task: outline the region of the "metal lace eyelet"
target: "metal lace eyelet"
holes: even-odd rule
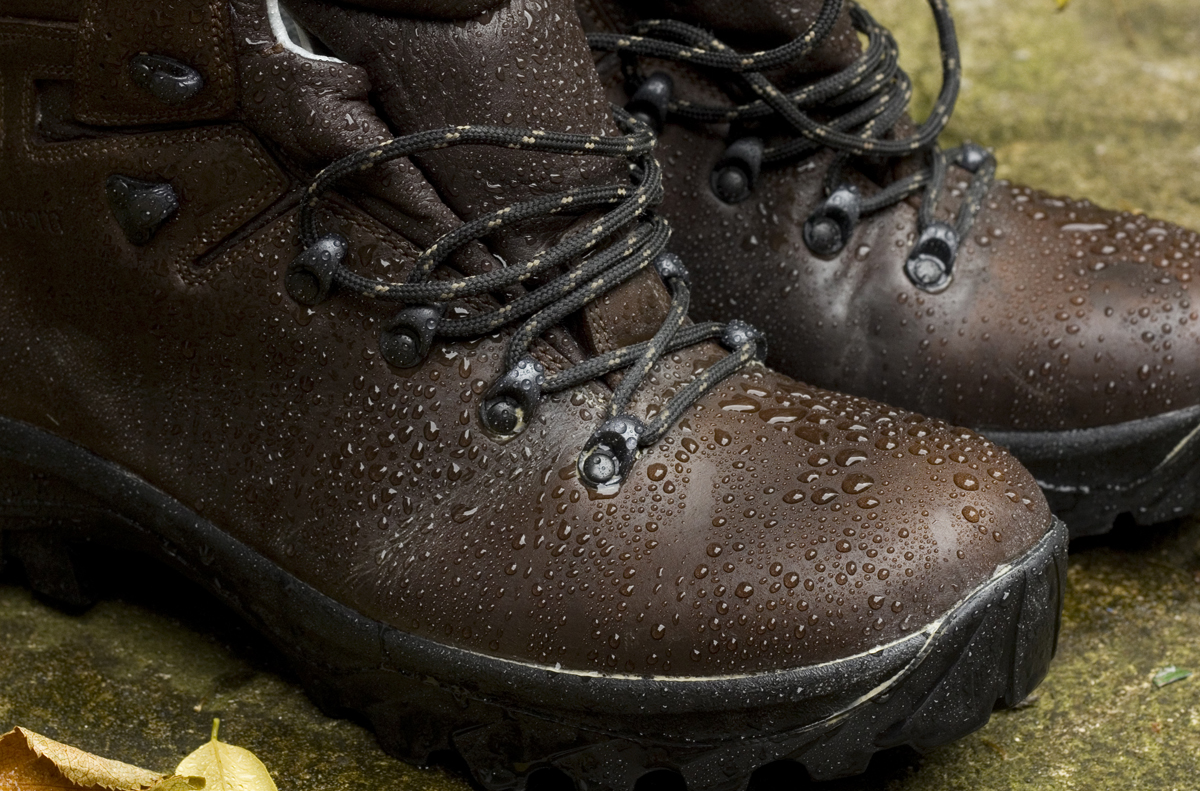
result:
[[[145,53],[140,53],[132,57],[129,64],[130,79],[139,87],[164,104],[174,106],[183,105],[200,93],[204,86],[204,80],[200,72],[188,65],[175,59],[160,55]]]
[[[669,282],[673,279],[677,279],[685,286],[690,286],[690,273],[677,254],[669,252],[663,252],[656,257],[654,264],[656,270],[663,281]]]
[[[831,257],[842,251],[850,239],[859,219],[861,210],[861,197],[856,187],[849,185],[843,185],[834,190],[824,202],[814,210],[805,223],[803,230],[803,237],[806,245],[814,254],[824,257]]]
[[[579,456],[577,468],[580,479],[588,486],[596,489],[618,486],[630,472],[639,452],[639,438],[646,430],[641,421],[631,415],[621,415],[607,420],[595,431]]]
[[[626,111],[639,120],[651,127],[655,134],[661,134],[666,122],[669,106],[673,92],[673,80],[667,72],[658,71],[651,74],[638,88],[625,106]]]
[[[334,277],[344,258],[348,249],[348,243],[345,237],[335,233],[323,236],[298,256],[289,264],[285,277],[285,287],[290,297],[299,304],[313,307],[327,299],[332,289]]]
[[[710,185],[714,194],[725,203],[732,204],[740,203],[749,197],[757,181],[761,169],[763,153],[763,141],[755,137],[743,137],[729,145],[721,158],[716,164],[710,178]]]
[[[130,243],[137,246],[142,246],[150,243],[163,225],[175,215],[179,208],[179,198],[171,184],[164,182],[150,182],[114,174],[106,179],[106,194],[114,218]]]
[[[735,319],[728,322],[720,340],[721,344],[731,352],[739,350],[744,346],[752,343],[756,345],[755,358],[761,360],[765,359],[767,352],[767,343],[765,334],[750,324],[741,320]]]
[[[533,418],[542,397],[542,387],[545,383],[545,367],[530,356],[520,360],[515,367],[494,383],[485,396],[480,406],[480,420],[487,430],[500,435],[514,435],[522,432]]]
[[[988,150],[970,141],[963,143],[955,160],[958,165],[972,174],[977,173],[992,156]]]
[[[924,229],[905,264],[905,271],[911,282],[919,288],[930,293],[937,293],[944,290],[950,282],[959,244],[958,235],[952,227],[943,222],[935,222]]]
[[[380,350],[385,360],[391,365],[398,368],[410,368],[419,365],[428,354],[435,336],[438,323],[444,312],[444,306],[437,304],[410,306],[403,309],[395,316],[390,325],[383,330],[380,337]]]

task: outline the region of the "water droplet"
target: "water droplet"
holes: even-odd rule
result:
[[[698,565],[694,571],[694,577],[697,579],[702,579],[706,577],[709,573],[709,569],[706,565],[700,564],[702,565]]]
[[[479,508],[478,506],[469,507],[462,504],[454,506],[451,512],[452,520],[456,523],[460,524],[467,521],[478,512]]]
[[[727,446],[731,443],[732,439],[731,435],[721,429],[717,429],[714,433],[714,438],[721,447]]]
[[[752,398],[740,396],[735,396],[730,399],[718,402],[721,410],[749,413],[758,412],[762,405],[756,400]]]
[[[762,410],[759,414],[759,418],[769,424],[785,424],[794,422],[802,418],[806,414],[807,410],[803,408],[787,407]]]
[[[708,545],[706,551],[709,556],[714,558],[719,557],[722,553],[722,548],[720,544],[714,542]]]
[[[875,482],[873,478],[865,474],[858,473],[847,475],[843,481],[841,487],[844,492],[848,494],[859,494],[872,486]]]
[[[666,631],[666,626],[660,623],[655,625],[652,630],[651,635],[653,639],[658,640],[662,639]]]
[[[953,477],[955,484],[961,489],[968,491],[974,491],[978,490],[980,485],[977,477],[970,473],[964,472],[957,472]]]
[[[822,488],[815,491],[812,495],[812,500],[815,504],[822,505],[830,502],[836,498],[837,494],[834,490],[827,488]]]
[[[876,610],[881,609],[885,601],[885,597],[878,595],[873,595],[868,598],[868,603],[870,608]]]
[[[666,465],[659,463],[655,463],[648,466],[647,471],[648,476],[651,481],[661,481],[667,475],[667,469]]]
[[[753,594],[754,590],[753,586],[747,582],[742,582],[735,588],[735,596],[744,599],[748,598]]]
[[[980,513],[975,507],[969,506],[965,506],[962,510],[963,517],[970,523],[977,523],[980,518]]]
[[[824,445],[829,437],[828,432],[815,426],[808,424],[804,424],[797,427],[795,431],[796,435],[810,443],[816,445]]]
[[[835,462],[842,467],[849,467],[867,460],[867,455],[857,448],[848,448],[840,450],[836,455]]]
[[[793,504],[801,502],[804,498],[804,493],[799,490],[792,490],[783,496],[784,503]]]

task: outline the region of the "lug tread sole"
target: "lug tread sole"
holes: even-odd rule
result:
[[[631,791],[645,773],[666,770],[678,773],[692,791],[739,791],[758,768],[783,761],[797,764],[818,781],[861,773],[876,752],[905,744],[923,750],[960,738],[985,724],[994,708],[1020,703],[1045,675],[1056,645],[1066,573],[1066,527],[1056,520],[1036,547],[971,593],[940,621],[897,644],[815,669],[802,668],[757,676],[710,680],[679,696],[672,710],[660,710],[681,686],[671,679],[559,679],[548,669],[509,664],[489,676],[497,660],[441,646],[425,660],[420,655],[429,645],[333,602],[128,473],[78,447],[26,425],[0,418],[0,553],[23,564],[33,589],[71,605],[73,558],[70,546],[82,540],[113,539],[150,552],[200,582],[273,640],[294,663],[311,697],[329,714],[353,713],[369,720],[386,752],[419,764],[441,751],[455,751],[487,791],[522,791],[540,769],[559,770],[574,780],[581,791]],[[799,722],[794,712],[805,697],[769,688],[781,679],[811,690],[842,676],[872,679],[873,689],[858,691],[821,715]],[[589,716],[587,702],[548,706],[565,689],[586,690],[597,684],[606,702],[614,688],[625,692],[613,705],[627,715]],[[696,719],[694,709],[717,704],[737,735],[712,730],[711,715]],[[660,727],[677,719],[681,726]]]

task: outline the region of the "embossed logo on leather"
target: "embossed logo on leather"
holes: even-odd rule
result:
[[[56,211],[16,209],[0,207],[0,230],[26,231],[33,233],[62,236],[64,232],[60,212]]]

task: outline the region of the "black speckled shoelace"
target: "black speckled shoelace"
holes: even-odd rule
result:
[[[631,34],[593,33],[587,36],[592,49],[620,53],[628,87],[634,96],[627,108],[659,129],[670,118],[699,123],[728,123],[745,130],[764,120],[782,120],[793,133],[785,140],[770,146],[749,133],[734,140],[714,169],[713,189],[724,201],[733,203],[747,198],[762,166],[790,162],[828,147],[840,152],[825,174],[826,199],[805,224],[804,239],[812,252],[829,258],[844,249],[859,219],[923,191],[918,218],[918,239],[904,268],[916,286],[935,293],[949,284],[959,241],[967,235],[995,174],[995,161],[985,149],[970,143],[946,152],[937,147],[937,140],[949,119],[960,87],[961,69],[956,35],[946,0],[929,0],[938,31],[944,82],[928,118],[908,138],[887,137],[906,111],[913,92],[911,80],[898,64],[898,47],[892,35],[857,4],[850,2],[849,13],[855,29],[867,36],[868,44],[853,65],[789,93],[777,88],[762,72],[785,65],[812,52],[828,36],[843,9],[843,0],[825,0],[817,18],[802,35],[775,49],[740,54],[700,28],[674,20],[642,20]],[[737,76],[758,98],[751,102],[723,107],[696,103],[672,96],[671,78],[662,71],[645,77],[638,68],[638,56],[674,61]],[[842,179],[851,158],[879,159],[910,156],[922,152],[928,159],[927,167],[896,180],[866,198]],[[953,225],[937,221],[934,216],[951,162],[973,173]],[[819,122],[808,113],[815,110],[831,121]]]
[[[640,450],[656,443],[678,418],[708,390],[752,360],[765,356],[765,342],[758,331],[743,322],[687,324],[690,293],[687,271],[677,256],[665,251],[670,233],[667,222],[650,211],[662,200],[662,170],[651,153],[656,140],[649,128],[615,107],[616,120],[624,136],[608,137],[485,126],[462,126],[427,131],[392,139],[345,157],[319,172],[308,188],[299,219],[303,252],[288,266],[287,289],[294,301],[312,306],[326,299],[334,289],[374,300],[406,304],[381,335],[381,353],[392,366],[411,367],[422,363],[435,337],[454,339],[480,337],[523,319],[506,347],[506,373],[489,388],[479,414],[487,429],[503,436],[521,432],[532,418],[541,396],[572,388],[618,370],[626,371],[606,407],[603,421],[579,455],[580,476],[593,487],[614,487],[624,478]],[[345,179],[397,158],[458,145],[485,145],[561,154],[627,158],[633,178],[628,183],[577,188],[506,207],[461,225],[422,252],[405,281],[396,283],[361,276],[342,264],[349,244],[343,236],[320,229],[315,213],[323,195]],[[528,353],[543,332],[652,264],[663,278],[673,295],[666,319],[651,340],[603,353],[552,375]],[[529,260],[478,275],[448,279],[431,279],[431,275],[458,249],[514,223],[534,217],[581,211],[612,204],[614,208]],[[698,374],[645,423],[626,412],[636,390],[662,355],[711,339],[718,339],[731,353]],[[464,298],[499,292],[561,267],[562,274],[502,305],[460,318],[446,317],[445,304]]]

